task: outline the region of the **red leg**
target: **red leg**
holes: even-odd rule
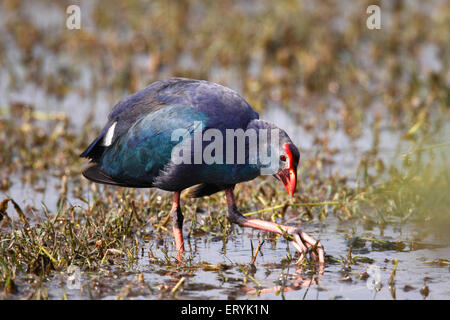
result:
[[[174,236],[177,252],[177,260],[181,261],[185,250],[184,247],[184,243],[182,231],[183,222],[184,218],[181,211],[180,204],[180,192],[175,192],[174,194],[173,205],[170,214],[172,222],[173,236]]]
[[[282,225],[267,221],[258,219],[249,219],[242,215],[237,208],[234,197],[233,190],[230,188],[225,190],[227,201],[229,217],[232,223],[236,223],[243,227],[247,227],[280,234],[286,233],[292,236],[293,240],[292,245],[301,253],[299,261],[303,260],[308,252],[310,252],[311,256],[319,262],[319,266],[323,269],[325,258],[324,251],[322,245],[312,237],[307,234],[297,227]],[[315,252],[312,251],[317,251],[318,258]],[[314,250],[315,247],[318,250]]]

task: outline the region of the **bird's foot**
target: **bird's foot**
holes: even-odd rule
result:
[[[228,208],[228,216],[231,222],[239,225],[242,227],[246,227],[271,232],[284,235],[289,240],[291,240],[293,245],[300,254],[299,262],[303,262],[309,252],[312,260],[317,261],[319,265],[319,274],[323,273],[325,258],[324,249],[320,242],[316,240],[311,236],[304,232],[299,228],[294,226],[282,225],[272,222],[259,219],[251,219],[244,216],[237,208],[232,189],[230,188],[225,190]]]
[[[309,253],[313,261],[317,261],[319,264],[319,270],[322,274],[325,261],[325,254],[324,249],[321,243],[308,234],[297,227],[283,226],[290,230],[285,231],[292,237],[292,244],[297,250],[300,254],[300,256],[296,263],[302,263],[305,259],[307,254]]]
[[[243,227],[247,227],[260,230],[277,233],[285,236],[286,239],[292,241],[293,245],[300,254],[300,256],[297,263],[303,262],[308,253],[313,261],[319,262],[319,272],[322,273],[325,261],[325,256],[324,249],[320,242],[316,240],[311,236],[297,227],[285,225],[281,225],[276,223],[259,219],[251,219],[247,218],[240,213],[236,206],[232,206],[229,210],[228,213],[230,221]]]
[[[300,229],[301,228],[285,225],[281,225],[276,223],[258,219],[248,219],[239,225],[246,227],[249,227],[266,231],[273,232],[284,235],[286,239],[291,241],[293,245],[300,254],[300,256],[297,263],[303,262],[309,252],[312,261],[318,262],[319,266],[319,271],[322,273],[325,261],[325,256],[324,249],[320,242],[316,240],[305,232]]]

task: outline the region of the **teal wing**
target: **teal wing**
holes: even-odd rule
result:
[[[181,140],[172,139],[172,135],[175,130],[180,129],[184,130],[188,135],[192,135],[195,129],[199,124],[207,122],[207,116],[203,113],[188,106],[172,105],[163,108],[139,118],[128,130],[126,133],[121,135],[104,153],[101,160],[101,170],[113,180],[122,185],[146,187],[151,187],[154,180],[160,173],[171,161],[172,150]]]

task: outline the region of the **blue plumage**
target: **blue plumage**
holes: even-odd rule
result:
[[[158,81],[119,102],[108,116],[108,121],[100,134],[80,156],[92,159],[95,164],[82,172],[85,177],[96,182],[127,187],[155,187],[165,190],[174,191],[172,207],[170,213],[178,260],[182,262],[185,249],[182,233],[183,219],[180,203],[181,190],[194,186],[191,196],[197,197],[209,195],[224,190],[226,197],[230,222],[246,227],[282,234],[290,234],[296,249],[304,255],[306,250],[315,251],[322,268],[324,263],[324,253],[322,245],[298,228],[252,218],[246,218],[237,208],[232,188],[237,183],[254,179],[264,170],[264,174],[272,174],[281,181],[290,195],[295,194],[297,179],[297,168],[300,157],[299,152],[286,133],[272,124],[258,119],[258,115],[242,97],[233,90],[210,82],[187,79],[175,78],[164,81]],[[227,141],[219,139],[226,136],[227,129],[240,129],[244,131],[258,132],[258,139],[250,137],[240,145],[242,151],[237,155],[238,146],[234,145],[229,149],[223,148],[225,155],[221,162],[206,160],[203,156],[208,151],[216,153],[220,146],[228,146]],[[270,168],[275,167],[273,172],[267,173],[267,165],[258,151],[270,151]],[[190,162],[178,162],[179,157],[174,157],[174,149],[189,157]],[[206,139],[196,139],[198,132],[202,135],[213,130],[219,134]],[[187,141],[191,148],[178,150],[180,140]],[[174,140],[173,133],[179,128],[184,132]],[[212,142],[217,143],[217,148],[209,148]],[[263,137],[259,135],[270,132],[270,136]],[[248,155],[257,148],[258,154]],[[278,138],[271,136],[274,132],[279,133]],[[195,161],[196,156],[200,154],[200,162]],[[236,161],[242,154],[244,148],[245,156]],[[247,138],[241,136],[241,142]],[[236,158],[231,157],[231,150]]]
[[[151,187],[155,179],[170,161],[172,149],[179,141],[171,141],[171,135],[173,131],[178,128],[184,128],[193,133],[195,121],[200,121],[204,122],[208,119],[207,115],[190,107],[177,105],[168,105],[167,107],[139,117],[131,127],[115,141],[113,145],[105,151],[102,157],[102,170],[107,174],[117,180],[127,182],[130,184],[137,181],[144,186]]]
[[[185,164],[175,165],[170,161],[172,148],[178,143],[171,140],[171,133],[176,129],[181,128],[188,129],[192,135],[196,121],[202,121],[203,129],[214,128],[224,133],[226,129],[246,129],[248,124],[260,117],[241,96],[231,89],[206,81],[177,78],[155,82],[144,89],[120,101],[113,109],[108,118],[108,122],[100,134],[81,156],[91,158],[97,165],[87,169],[84,174],[87,178],[97,182],[134,187],[155,187],[171,191],[180,191],[196,184],[209,184],[210,190],[217,189],[221,190],[227,186],[243,181],[254,179],[259,174],[258,167],[249,165],[203,164]]]

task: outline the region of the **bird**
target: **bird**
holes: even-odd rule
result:
[[[172,78],[154,82],[143,89],[119,101],[108,115],[107,122],[100,133],[80,156],[89,159],[92,164],[82,171],[82,175],[89,180],[97,183],[132,188],[156,188],[174,193],[170,214],[178,261],[183,261],[185,250],[182,230],[184,218],[180,202],[181,191],[187,190],[188,196],[198,198],[225,191],[228,217],[231,224],[284,235],[293,245],[300,254],[299,260],[303,260],[309,254],[319,264],[324,264],[324,249],[321,243],[298,227],[247,217],[239,211],[234,194],[235,184],[252,180],[263,174],[271,174],[282,183],[288,193],[293,197],[297,183],[297,169],[300,159],[300,152],[285,131],[270,122],[259,119],[259,115],[242,96],[232,89],[209,81],[184,78]],[[236,146],[237,134],[244,134],[244,142]],[[264,152],[272,158],[276,156],[276,161],[262,161]],[[202,154],[214,159],[201,159]],[[177,129],[180,134],[173,136]],[[214,141],[215,148],[210,147]]]

